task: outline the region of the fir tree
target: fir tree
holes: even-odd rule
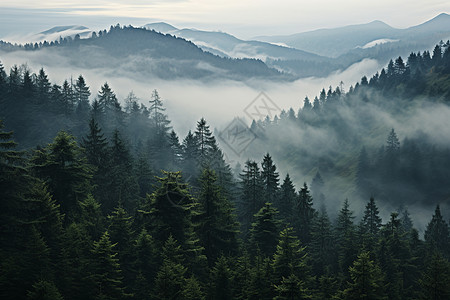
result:
[[[388,299],[384,296],[383,285],[383,277],[380,269],[376,263],[370,259],[370,252],[362,252],[355,261],[349,270],[351,279],[349,286],[343,293],[344,299]]]
[[[275,251],[278,242],[279,234],[279,222],[277,218],[278,212],[277,210],[273,208],[271,203],[267,202],[259,211],[254,217],[254,222],[252,223],[252,227],[250,231],[250,245],[252,252],[256,252],[266,257],[272,256]]]
[[[116,245],[111,242],[108,232],[106,230],[100,239],[101,240],[95,241],[91,252],[92,254],[90,262],[91,275],[91,279],[95,286],[95,289],[91,292],[96,299],[123,299],[126,295],[124,291],[120,266],[117,254],[114,249]]]
[[[276,196],[279,188],[278,184],[279,180],[279,176],[275,166],[269,153],[264,156],[261,168],[262,166],[261,173],[261,177],[263,182],[263,186],[265,202],[276,203]]]

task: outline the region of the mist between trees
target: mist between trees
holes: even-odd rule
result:
[[[400,57],[369,80],[365,77],[345,94],[340,88],[323,90],[315,100],[306,99],[298,114],[292,109],[275,118],[253,123],[251,128],[257,135],[241,167],[229,166],[206,120],[201,118],[194,129],[181,139],[172,129],[160,95],[154,89],[147,105],[139,103],[131,93],[123,106],[108,83],[103,84],[93,102],[88,101],[91,93],[82,75],[59,86],[51,84],[44,70],[34,74],[25,68],[13,67],[7,76],[2,67],[0,73],[0,107],[2,126],[0,134],[1,252],[0,288],[3,298],[38,299],[43,296],[53,299],[203,299],[353,299],[364,295],[368,299],[446,299],[450,294],[449,231],[441,209],[448,205],[449,160],[447,134],[449,88],[449,46],[437,46],[433,54],[412,54],[405,65]],[[422,239],[414,223],[423,216],[411,217],[407,210],[431,206],[435,209],[426,218]],[[379,206],[394,212],[382,220]]]

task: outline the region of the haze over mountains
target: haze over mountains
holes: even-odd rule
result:
[[[140,58],[137,66],[146,66],[145,75],[151,75],[161,78],[167,78],[175,74],[177,78],[190,78],[195,79],[209,77],[205,69],[217,67],[218,58],[212,58],[211,53],[222,58],[257,59],[266,64],[267,68],[260,63],[246,61],[254,70],[251,74],[237,70],[242,62],[230,64],[234,60],[222,61],[221,66],[223,78],[242,79],[251,75],[260,78],[270,78],[275,77],[285,80],[308,77],[325,77],[339,70],[343,70],[364,59],[375,59],[383,66],[393,57],[406,56],[412,51],[430,49],[441,40],[445,41],[450,38],[450,15],[443,13],[422,24],[404,29],[394,28],[380,21],[329,29],[324,29],[283,36],[259,36],[253,40],[245,41],[225,32],[190,29],[186,28],[180,29],[163,22],[146,24],[142,27],[156,33],[146,33],[145,43],[138,39],[125,40],[136,31],[128,30],[127,34],[120,36],[123,40],[119,41],[117,35],[114,40],[119,48],[125,45],[127,50],[120,55],[134,55],[145,53],[145,62]],[[60,38],[80,36],[81,39],[89,39],[93,31],[83,26],[71,25],[73,26],[58,26],[45,31],[27,36],[29,42],[55,41]],[[191,42],[204,51],[204,55],[198,56],[194,68],[198,71],[193,74],[185,69],[187,60],[192,60],[190,54],[194,47],[167,55],[165,49],[175,41],[170,36],[179,37]],[[173,71],[162,71],[160,66],[154,65],[154,58],[166,57],[180,62],[182,68],[166,68]],[[83,59],[86,65],[97,66],[97,62],[89,62],[90,55],[86,55],[87,46],[99,46],[100,40],[78,42],[83,49]],[[179,38],[177,48],[182,50],[186,45]],[[107,46],[105,56],[112,60],[110,50]],[[151,39],[158,39],[157,43],[152,43]],[[148,60],[152,61],[152,67],[148,66]],[[211,59],[217,62],[211,64]],[[124,65],[123,61],[117,65]]]

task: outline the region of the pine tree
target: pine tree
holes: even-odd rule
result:
[[[163,258],[163,262],[156,276],[154,296],[158,299],[182,299],[183,288],[185,283],[185,276],[187,269],[183,264],[184,261],[181,247],[174,238],[170,235],[164,245],[162,254]]]
[[[450,238],[448,225],[446,221],[442,217],[439,204],[437,205],[433,216],[431,221],[427,225],[424,236],[426,244],[430,251],[439,251],[445,257],[450,256],[450,249],[449,251],[450,243]]]
[[[348,268],[356,258],[357,252],[355,243],[356,231],[353,221],[354,218],[353,213],[349,208],[349,204],[347,199],[346,199],[338,215],[335,228],[335,238],[339,265],[340,271],[346,279],[348,275]]]
[[[41,68],[36,78],[36,92],[37,104],[47,104],[48,100],[49,100],[51,84],[50,83],[48,77],[45,72],[43,68]]]
[[[275,166],[269,153],[264,156],[261,168],[262,166],[261,173],[261,177],[263,182],[263,186],[264,196],[265,202],[275,203],[277,199],[276,198],[277,193],[279,188],[278,184],[279,180],[279,176]]]
[[[108,191],[104,190],[107,189],[107,171],[109,168],[109,159],[108,144],[107,140],[104,136],[101,129],[93,117],[89,123],[89,132],[85,138],[82,138],[82,146],[86,155],[88,163],[96,168],[93,175],[94,193],[96,197],[104,202],[103,200]]]
[[[123,280],[122,274],[117,254],[114,249],[116,245],[111,242],[108,231],[105,231],[99,241],[95,241],[91,253],[92,253],[90,263],[91,274],[90,277],[96,288],[92,292],[95,299],[123,299],[126,295],[124,291],[122,279]]]
[[[208,125],[207,124],[205,119],[201,118],[197,123],[197,127],[195,133],[195,139],[197,143],[198,151],[198,155],[199,155],[198,159],[202,167],[205,167],[205,165],[208,161],[210,159],[211,151],[215,144],[215,138],[213,137]]]
[[[450,280],[450,265],[447,259],[444,259],[439,253],[434,253],[432,256],[430,261],[426,264],[426,268],[423,272],[419,282],[421,288],[421,292],[420,299],[429,299],[438,300],[449,299],[450,295],[450,288],[449,284]]]
[[[103,198],[108,202],[103,203],[103,210],[107,213],[120,204],[126,209],[132,212],[136,206],[136,201],[139,188],[133,170],[133,159],[130,153],[128,146],[122,138],[118,130],[115,130],[112,138],[109,157],[110,157],[108,177],[108,199]]]
[[[239,207],[240,214],[239,218],[242,228],[242,234],[246,236],[253,220],[253,217],[259,210],[263,205],[262,199],[263,193],[262,195],[263,184],[258,166],[256,162],[248,160],[245,164],[243,172],[240,176],[241,180],[240,185],[241,193]]]
[[[313,273],[317,275],[323,275],[330,271],[332,265],[334,261],[333,253],[335,252],[333,232],[332,231],[332,226],[327,213],[325,207],[322,207],[314,221],[312,226],[312,230],[311,237],[312,237],[310,249],[311,257],[313,268]]]
[[[174,130],[173,129],[170,133],[169,138],[169,146],[171,151],[170,156],[171,156],[170,165],[170,169],[173,169],[174,172],[176,169],[180,169],[181,165],[183,150],[178,137]]]
[[[316,212],[313,206],[313,200],[306,183],[305,182],[303,186],[299,191],[297,200],[295,204],[294,209],[295,213],[293,223],[294,221],[295,228],[298,233],[298,236],[302,242],[307,245],[311,242],[311,233],[312,225],[313,221],[316,216]]]
[[[199,167],[197,162],[198,160],[198,155],[197,140],[194,134],[190,130],[187,135],[184,139],[182,145],[183,152],[182,159],[183,173],[186,180],[191,183],[195,183],[195,180],[198,176],[200,172]]]
[[[133,281],[134,271],[133,260],[133,245],[132,241],[134,236],[134,233],[132,228],[133,224],[133,219],[122,206],[118,206],[108,217],[109,224],[108,231],[112,243],[116,244],[115,249],[118,253],[117,257],[121,266],[121,269],[123,273],[124,281],[124,286],[129,287]]]
[[[134,266],[136,273],[136,278],[135,282],[132,286],[134,291],[133,293],[137,299],[150,299],[151,293],[151,289],[156,273],[156,267],[157,261],[156,256],[156,250],[154,247],[154,241],[152,237],[148,234],[147,230],[143,229],[142,230],[135,241],[133,250],[135,259]]]
[[[27,295],[27,299],[32,300],[62,300],[64,299],[58,289],[53,282],[46,281],[42,280],[37,281],[34,285],[33,283],[32,290],[29,291]]]
[[[291,273],[287,278],[284,277],[279,285],[275,285],[275,289],[277,294],[278,295],[272,299],[277,300],[289,300],[306,299],[310,299],[312,298],[309,294],[307,289],[305,287],[305,283],[301,281],[298,277]]]
[[[229,268],[228,263],[226,257],[221,256],[217,261],[214,267],[211,272],[211,278],[210,282],[211,284],[210,299],[220,299],[224,300],[233,299],[232,288],[232,274]]]
[[[278,211],[274,208],[273,208],[271,203],[267,202],[258,212],[254,217],[254,222],[252,223],[252,227],[250,231],[250,246],[253,253],[259,253],[266,257],[272,256],[275,251],[276,247],[278,243],[279,234],[279,230]]]
[[[278,200],[275,204],[280,213],[280,217],[287,223],[289,223],[292,225],[293,220],[293,216],[292,211],[297,196],[294,185],[291,180],[289,174],[287,174],[280,189],[280,194],[277,198]]]
[[[301,280],[306,283],[310,280],[309,269],[307,262],[307,258],[306,247],[300,246],[300,242],[294,234],[293,228],[289,227],[281,231],[276,251],[273,257],[272,263],[274,280],[273,283],[278,284],[282,282],[283,278],[287,278],[292,274],[296,276]]]
[[[182,182],[180,172],[164,172],[164,177],[158,178],[160,185],[151,195],[148,195],[139,208],[144,228],[151,234],[155,241],[155,246],[161,248],[162,241],[166,241],[170,236],[177,240],[187,258],[186,264],[190,267],[194,264],[199,270],[204,266],[205,258],[202,254],[202,247],[199,246],[199,242],[195,232],[192,220],[194,213],[197,209],[197,204],[188,191],[188,185]]]
[[[55,138],[53,142],[43,149],[35,151],[31,161],[34,172],[48,184],[49,190],[60,205],[63,213],[71,215],[78,201],[85,198],[92,189],[89,182],[92,176],[92,168],[88,164],[82,150],[77,144],[74,137],[62,130]]]
[[[367,251],[373,251],[375,247],[381,226],[381,222],[382,222],[381,218],[379,214],[378,208],[373,197],[372,196],[366,206],[364,214],[360,224],[360,232],[362,240],[363,246]]]
[[[225,255],[236,254],[237,246],[238,225],[232,214],[231,205],[227,199],[223,197],[221,190],[217,183],[217,177],[212,169],[206,168],[203,171],[200,181],[199,208],[195,220],[200,241],[205,250],[205,254],[208,260],[210,267],[214,262],[220,254]]]
[[[354,262],[352,266],[349,269],[351,280],[347,289],[345,289],[343,293],[344,299],[388,299],[384,296],[383,285],[383,277],[380,269],[376,263],[370,259],[370,252],[362,252]]]

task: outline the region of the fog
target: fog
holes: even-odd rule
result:
[[[152,90],[157,89],[162,97],[173,126],[180,136],[184,136],[188,130],[193,128],[198,120],[202,117],[206,118],[213,128],[222,128],[236,116],[244,118],[249,126],[251,121],[244,113],[245,107],[255,99],[261,91],[265,92],[278,107],[286,110],[292,107],[297,110],[303,103],[304,97],[309,96],[312,100],[322,88],[337,87],[342,80],[346,90],[364,75],[370,76],[379,70],[381,66],[377,61],[369,59],[364,60],[351,66],[345,70],[335,72],[325,78],[306,78],[291,82],[273,82],[261,80],[249,80],[245,82],[215,79],[206,83],[198,80],[163,80],[133,71],[131,67],[122,65],[122,69],[108,68],[93,68],[76,62],[60,55],[52,49],[43,49],[39,51],[30,51],[0,52],[0,60],[8,73],[10,68],[14,65],[26,64],[33,72],[37,72],[40,68],[44,68],[52,83],[62,84],[65,79],[75,79],[82,74],[91,90],[91,101],[95,97],[102,84],[108,82],[121,102],[132,90],[143,104],[147,104]],[[102,56],[92,51],[84,54],[90,56],[91,60],[104,60]]]
[[[203,116],[212,127],[220,133],[235,117],[239,117],[250,126],[251,120],[243,111],[262,91],[272,100],[280,110],[288,110],[291,106],[297,112],[307,95],[312,101],[322,88],[337,87],[343,82],[344,92],[363,76],[370,77],[383,67],[376,60],[366,59],[353,65],[345,70],[338,71],[325,78],[307,78],[290,82],[255,80],[240,81],[215,79],[207,81],[178,79],[174,80],[164,80],[133,71],[132,67],[114,68],[96,68],[74,63],[74,58],[68,59],[49,49],[37,51],[0,52],[0,60],[8,73],[13,64],[25,64],[35,73],[43,66],[52,83],[62,84],[65,79],[74,80],[82,73],[91,91],[91,101],[95,98],[100,87],[106,81],[122,102],[130,91],[134,92],[141,102],[147,105],[152,90],[157,89],[162,97],[168,115],[174,129],[182,139],[188,131],[194,129],[197,121]],[[328,156],[337,148],[342,147],[342,142],[337,139],[334,132],[321,128],[309,127],[303,130],[285,126],[282,133],[272,134],[268,141],[257,140],[245,151],[238,156],[222,143],[220,143],[232,168],[238,162],[242,163],[249,158],[260,162],[264,154],[269,151],[273,157],[280,173],[280,182],[288,172],[298,189],[305,181],[309,184],[319,168],[302,169],[298,168],[299,159],[292,159],[287,153],[300,149],[318,156]],[[450,136],[450,110],[447,106],[441,105],[422,107],[410,107],[400,115],[394,115],[370,103],[353,111],[341,106],[338,113],[347,120],[349,135],[359,131],[361,116],[369,120],[375,120],[383,126],[374,129],[380,138],[364,141],[364,146],[377,147],[382,145],[390,128],[395,128],[401,141],[406,137],[415,137],[425,133],[433,144],[448,146],[448,136]],[[351,179],[347,176],[335,176],[327,178],[326,171],[323,175],[327,186],[327,193],[335,196],[327,198],[327,209],[333,218],[345,198],[349,198],[353,210],[360,216],[368,199],[355,198]],[[408,207],[416,225],[422,232],[426,224],[430,219],[436,203],[426,207],[420,205]],[[384,221],[388,218],[390,212],[398,209],[398,204],[385,202],[380,198],[379,204]],[[341,159],[341,165],[350,164],[359,153],[350,153]],[[449,208],[445,203],[440,203],[445,217]],[[103,59],[100,54],[94,52],[89,55],[98,56],[99,62]],[[281,145],[292,145],[292,149],[284,149]]]

